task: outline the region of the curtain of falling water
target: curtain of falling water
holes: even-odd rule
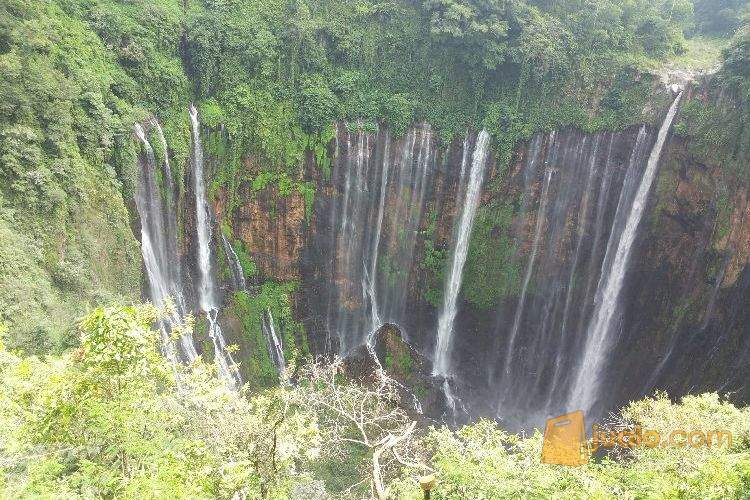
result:
[[[487,161],[490,139],[489,134],[483,129],[478,136],[474,150],[468,183],[465,190],[465,198],[461,198],[462,213],[457,226],[456,239],[444,295],[444,303],[438,320],[437,339],[433,363],[433,374],[444,375],[450,375],[450,352],[454,321],[457,313],[458,297],[461,286],[464,265],[467,257],[470,237],[475,216],[479,202]],[[460,184],[462,186],[466,165],[462,160],[462,172]],[[462,155],[466,159],[466,150]]]
[[[634,138],[630,132],[619,135],[600,134],[590,137],[575,131],[561,131],[547,136],[537,135],[530,141],[524,165],[518,176],[522,196],[514,227],[518,247],[525,264],[514,309],[499,309],[495,334],[498,339],[497,366],[488,369],[491,387],[496,386],[496,412],[499,417],[512,425],[547,417],[565,406],[571,369],[575,364],[585,337],[585,322],[582,318],[590,309],[607,245],[619,226],[613,202],[629,204],[635,194],[627,178],[637,178],[643,166],[643,144],[647,143],[645,132]],[[630,151],[613,156],[611,144],[632,141]]]
[[[329,334],[338,340],[340,354],[344,354],[367,341],[371,334],[385,323],[401,324],[410,273],[414,265],[413,256],[425,203],[434,171],[433,133],[428,125],[409,130],[397,149],[392,148],[388,131],[374,133],[361,130],[349,130],[339,124],[337,128],[337,153],[332,170],[334,185],[340,187],[331,204],[330,223],[334,237],[332,248],[332,282],[335,288],[329,296],[326,322]]]
[[[231,355],[227,349],[223,333],[218,322],[218,316],[219,306],[211,263],[211,251],[210,244],[212,240],[209,208],[206,196],[203,167],[203,154],[197,109],[191,105],[189,112],[191,121],[193,141],[193,152],[192,156],[196,212],[196,227],[198,246],[198,265],[200,273],[199,294],[199,302],[201,310],[206,313],[209,326],[209,335],[214,345],[214,355],[220,376],[228,386],[235,387],[242,382]]]
[[[607,358],[612,342],[613,322],[615,318],[635,236],[646,206],[647,199],[655,176],[663,148],[682,95],[680,92],[673,102],[661,126],[649,157],[646,169],[640,181],[636,195],[627,212],[627,219],[608,273],[602,276],[602,284],[601,291],[597,293],[597,306],[589,327],[576,379],[571,388],[571,405],[588,410],[596,403],[602,375],[603,365]]]
[[[171,203],[174,198],[174,193],[164,139],[160,126],[155,121],[155,126],[165,151],[164,170],[164,185],[161,190],[156,180],[156,158],[142,125],[136,123],[135,130],[136,136],[142,144],[144,152],[139,159],[138,184],[135,199],[136,207],[141,223],[141,247],[149,285],[149,298],[156,307],[163,308],[170,301],[169,313],[159,323],[162,340],[162,347],[166,356],[175,364],[181,359],[192,362],[197,356],[190,333],[180,336],[181,353],[175,350],[169,336],[174,326],[182,324],[186,311],[181,281],[180,263],[177,252],[176,219],[174,209]],[[166,200],[162,200],[161,191],[166,191]]]

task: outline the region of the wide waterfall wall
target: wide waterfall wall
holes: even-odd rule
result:
[[[298,180],[316,185],[312,214],[308,218],[301,195],[280,196],[273,186],[254,192],[247,181],[238,186],[235,203],[227,204],[227,193],[220,190],[205,216],[205,225],[214,226],[210,213],[231,226],[231,234],[259,269],[249,288],[269,280],[301,283],[290,300],[295,319],[304,324],[312,354],[344,355],[360,352],[386,324],[391,334],[397,328],[410,345],[427,359],[427,379],[433,371],[451,383],[424,405],[426,412],[438,417],[452,398],[462,418],[492,417],[513,428],[541,424],[547,417],[582,407],[592,419],[599,412],[664,387],[678,394],[698,389],[738,388],[750,358],[745,305],[750,289],[745,223],[749,218],[746,192],[724,189],[730,197],[729,228],[720,238],[719,206],[710,168],[690,162],[686,146],[664,129],[664,149],[655,154],[659,127],[637,126],[618,132],[586,133],[568,129],[536,134],[516,148],[509,165],[496,165],[491,148],[477,190],[470,195],[472,161],[481,142],[477,130],[444,145],[428,124],[420,124],[395,137],[385,126],[377,130],[339,124],[327,152],[332,161],[330,175],[308,154]],[[209,266],[217,307],[231,304],[227,290],[242,290],[244,277],[230,243],[209,233]],[[201,198],[191,191],[186,208],[188,282],[202,275],[196,208],[188,204]],[[261,331],[272,361],[280,371],[286,364],[281,347],[281,319],[265,314]],[[241,343],[242,325],[224,317],[224,332]],[[249,180],[264,167],[252,157],[242,160]],[[607,296],[614,306],[600,328],[595,319]],[[221,282],[210,256],[226,256]],[[477,301],[477,294],[498,287],[497,299]],[[188,192],[200,173],[193,163]],[[209,178],[218,158],[208,158]],[[594,395],[576,401],[576,390]],[[586,366],[595,366],[596,375],[583,374]],[[235,360],[241,364],[248,354],[240,352]],[[693,375],[688,364],[703,376]]]
[[[477,138],[473,133],[467,141],[441,149],[428,125],[411,128],[403,138],[393,139],[387,131],[367,132],[338,127],[330,189],[316,200],[316,226],[304,278],[311,311],[320,310],[317,323],[309,322],[311,329],[317,329],[319,348],[343,354],[368,341],[369,336],[385,323],[398,326],[409,342],[438,364],[433,368],[446,375],[446,358],[450,360],[450,375],[456,379],[452,393],[463,401],[471,415],[496,417],[513,427],[540,423],[547,417],[570,409],[572,392],[585,356],[591,318],[613,265],[618,265],[619,286],[627,290],[630,266],[617,262],[616,253],[622,233],[629,233],[627,246],[636,246],[638,232],[627,228],[632,207],[649,203],[639,190],[657,134],[642,126],[624,132],[589,135],[570,130],[535,135],[505,173],[490,165],[487,170],[499,193],[490,193],[485,181],[482,195],[474,193],[481,206],[497,195],[513,205],[513,223],[506,229],[515,249],[514,259],[520,271],[515,294],[503,297],[493,309],[483,310],[469,303],[461,296],[461,278],[454,261],[461,236],[461,220],[468,207],[467,150],[475,153]],[[456,298],[444,292],[442,308],[425,301],[424,247],[430,223],[437,220],[437,243],[446,253],[444,276],[458,291]],[[453,301],[454,324],[449,337],[449,349],[440,350],[440,313]],[[607,330],[616,340],[622,312],[619,308]],[[606,388],[611,382],[605,369],[596,385]],[[462,229],[471,233],[471,223]]]
[[[494,346],[486,355],[465,344],[458,358],[463,359],[465,389],[471,384],[476,412],[495,416],[511,427],[540,424],[549,416],[583,408],[593,419],[618,399],[623,383],[608,366],[612,359],[623,352],[618,340],[627,320],[620,295],[634,283],[631,278],[639,263],[631,257],[639,235],[639,223],[649,203],[649,195],[664,144],[680,98],[671,107],[657,135],[642,128],[618,134],[607,133],[588,136],[571,130],[536,137],[529,143],[524,160],[517,165],[509,182],[516,185],[520,209],[516,214],[518,232],[514,235],[523,272],[517,295],[498,305],[494,322],[476,320],[476,312],[467,311],[467,328],[488,328],[472,341]],[[475,390],[484,377],[485,390]]]
[[[575,132],[553,133],[532,141],[525,160],[516,176],[523,179],[521,196],[526,207],[536,206],[535,212],[520,217],[528,221],[516,236],[519,258],[524,264],[523,280],[518,296],[501,305],[496,313],[492,343],[499,348],[487,361],[488,401],[494,401],[496,416],[513,427],[531,421],[538,424],[548,417],[571,409],[569,395],[574,384],[580,382],[575,376],[588,338],[588,323],[596,303],[598,284],[609,272],[608,256],[619,240],[625,218],[644,170],[648,147],[653,138],[643,129],[621,134],[599,134],[592,137]]]

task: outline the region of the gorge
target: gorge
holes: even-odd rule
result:
[[[0,4],[0,427],[0,498],[158,498],[421,499],[429,488],[435,498],[746,498],[750,491],[750,44],[750,3],[746,0],[355,0],[6,0]],[[660,447],[641,440],[641,429],[660,439]]]
[[[664,367],[671,352],[632,350],[633,358],[623,354],[628,343],[643,344],[634,328],[653,333],[659,326],[627,319],[648,290],[638,290],[641,258],[649,250],[640,223],[662,192],[650,195],[660,165],[679,151],[679,141],[670,140],[670,132],[683,92],[675,95],[658,128],[639,126],[623,132],[586,134],[571,129],[535,134],[528,144],[516,150],[511,168],[504,177],[488,153],[491,136],[486,132],[468,134],[464,140],[441,148],[427,124],[411,128],[399,139],[385,127],[370,133],[356,124],[338,124],[332,144],[331,178],[312,175],[318,190],[302,240],[291,241],[299,248],[289,248],[283,238],[279,250],[299,256],[288,271],[302,280],[294,301],[295,314],[303,317],[313,355],[343,356],[368,343],[382,326],[396,327],[404,339],[431,361],[436,386],[442,388],[444,402],[434,401],[430,412],[438,418],[460,400],[465,418],[492,417],[515,429],[539,425],[550,415],[581,409],[598,416],[632,398],[642,396],[648,378],[648,391],[656,387],[677,387],[685,373],[678,366]],[[244,272],[229,240],[218,225],[199,213],[195,220],[198,267],[200,279],[177,296],[198,296],[195,312],[208,311],[208,332],[221,374],[230,379],[233,360],[216,314],[218,303],[201,291],[217,273],[209,255],[219,251],[228,272],[221,288],[228,294],[247,289]],[[470,253],[474,217],[487,217],[491,210],[503,212],[503,220],[491,230],[509,249],[504,271],[487,278],[508,281],[506,294],[490,307],[478,307],[459,293],[472,285],[461,282],[465,265],[485,273],[483,256]],[[269,308],[259,318],[266,346],[260,346],[280,372],[287,362]],[[432,244],[442,249],[442,280],[425,281],[423,262]],[[701,323],[711,323],[721,285],[703,286]],[[201,164],[200,128],[197,111],[192,110],[195,166]],[[160,297],[158,273],[146,265],[152,297]],[[272,218],[262,223],[288,231],[295,220]],[[682,332],[674,327],[664,349],[673,350]],[[151,190],[152,199],[140,204],[160,205],[159,190]],[[747,293],[741,282],[727,290],[730,295]],[[143,138],[145,166],[154,162]],[[252,240],[242,240],[243,247],[255,258]],[[192,176],[197,188],[203,172],[196,166]],[[732,375],[727,372],[711,383],[726,384]],[[246,205],[260,202],[247,198],[235,209],[242,213]],[[641,376],[625,375],[635,363]],[[274,270],[260,267],[266,278],[274,278]],[[437,291],[438,300],[430,300],[429,287]],[[240,349],[237,359],[252,355]],[[170,249],[156,245],[159,255]],[[202,189],[195,189],[199,207]]]

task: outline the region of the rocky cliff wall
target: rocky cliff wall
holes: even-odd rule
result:
[[[538,134],[516,148],[510,165],[504,169],[491,160],[471,241],[454,335],[452,384],[471,415],[499,417],[512,426],[534,423],[565,409],[571,381],[594,305],[598,283],[608,268],[607,251],[617,243],[623,222],[617,207],[632,198],[656,133],[645,126],[620,132],[587,134],[572,129]],[[295,316],[304,323],[312,351],[345,354],[362,344],[374,328],[386,323],[398,326],[406,340],[428,358],[432,357],[446,265],[449,260],[459,197],[459,177],[465,149],[474,147],[475,134],[442,146],[427,124],[412,128],[396,139],[385,130],[370,132],[340,127],[327,152],[333,161],[328,179],[309,156],[302,178],[317,187],[311,214],[306,214],[302,194],[279,195],[274,186],[253,192],[248,181],[237,189],[239,203],[229,209],[226,193],[217,195],[216,218],[230,222],[233,235],[242,241],[259,269],[259,280],[300,280],[295,298]],[[747,323],[750,298],[748,187],[710,165],[697,163],[682,137],[669,138],[630,262],[616,320],[616,340],[602,386],[602,407],[610,407],[662,387],[676,395],[700,389],[741,391],[734,396],[747,399],[743,379],[747,376],[750,345]],[[258,168],[247,158],[244,165],[250,174]]]

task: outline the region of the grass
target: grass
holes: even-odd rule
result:
[[[661,72],[673,70],[681,70],[698,73],[708,73],[715,72],[721,66],[721,55],[722,51],[728,44],[729,40],[725,38],[717,38],[711,37],[697,36],[686,40],[685,46],[686,50],[683,54],[667,61],[661,68]]]

